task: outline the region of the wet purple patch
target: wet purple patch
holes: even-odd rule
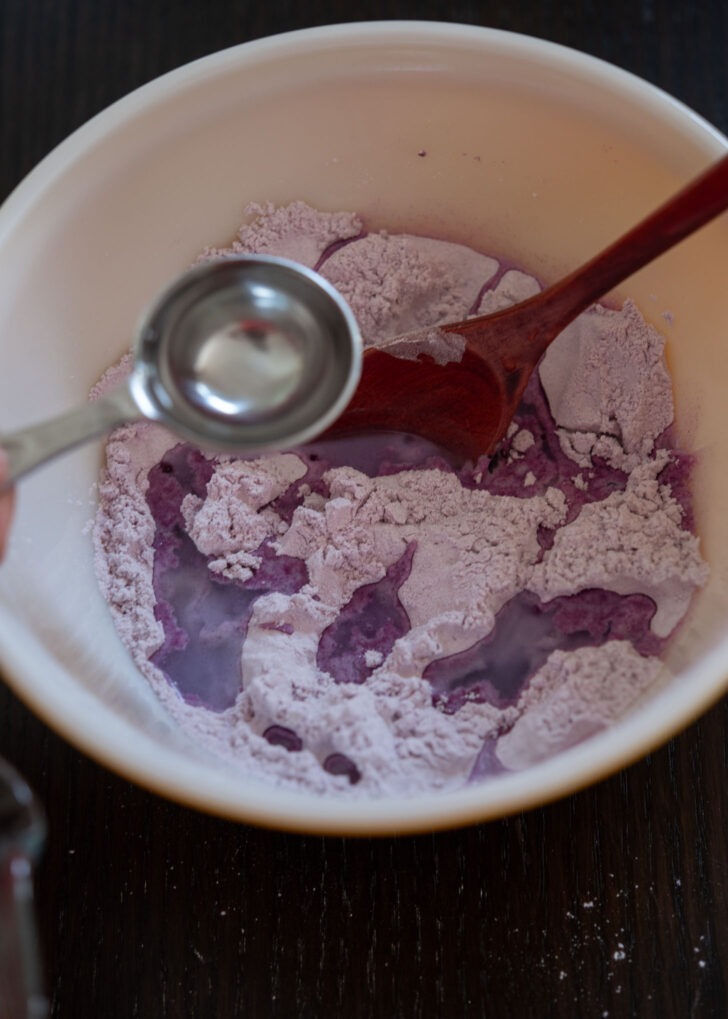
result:
[[[208,570],[208,557],[200,553],[185,531],[181,505],[187,493],[203,496],[213,467],[200,453],[187,446],[177,446],[150,472],[147,501],[156,522],[153,584],[157,599],[156,614],[163,627],[165,638],[161,647],[151,658],[188,702],[220,711],[232,706],[241,688],[241,652],[255,601],[262,595],[275,591],[293,594],[309,580],[304,562],[294,557],[277,556],[267,543],[256,550],[262,562],[251,578],[243,583],[226,579]]]
[[[508,773],[508,769],[501,763],[497,755],[497,746],[499,735],[495,734],[485,739],[468,778],[469,783],[486,778]]]
[[[374,668],[366,663],[367,651],[376,651],[383,657],[387,656],[397,640],[411,629],[410,620],[399,599],[398,591],[410,574],[416,543],[411,542],[400,559],[389,567],[381,580],[358,587],[350,600],[341,610],[338,617],[321,635],[317,652],[317,666],[323,671],[328,672],[337,682],[364,683]]]
[[[494,628],[488,635],[464,651],[430,663],[422,674],[431,683],[434,701],[447,713],[455,713],[467,699],[490,703],[500,708],[515,704],[528,681],[544,664],[554,650],[568,651],[587,646],[598,646],[612,639],[630,640],[642,654],[656,654],[664,645],[650,632],[650,623],[655,610],[655,604],[644,595],[621,596],[604,590],[589,590],[543,604],[535,595],[525,592],[516,595],[497,614]]]
[[[361,774],[355,763],[348,757],[341,753],[331,753],[324,761],[322,766],[326,772],[335,776],[343,776],[347,777],[352,785],[358,783],[361,778]]]
[[[265,739],[272,745],[278,745],[283,747],[290,752],[300,752],[303,748],[303,742],[300,736],[293,730],[287,727],[275,724],[268,727],[262,734]]]

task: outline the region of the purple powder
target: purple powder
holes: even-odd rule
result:
[[[292,730],[283,726],[277,725],[271,725],[262,733],[263,737],[270,744],[284,747],[287,752],[300,752],[303,748],[303,742],[300,737]]]
[[[413,541],[407,547],[402,557],[390,566],[381,580],[359,587],[331,625],[322,633],[317,650],[317,666],[328,673],[339,683],[364,683],[375,667],[368,662],[368,654],[375,653],[378,665],[389,653],[397,640],[411,629],[410,620],[398,597],[399,588],[409,576],[416,545]]]
[[[661,338],[628,302],[622,310],[591,309],[557,339],[529,384],[517,416],[494,457],[466,464],[418,436],[385,433],[322,439],[289,453],[247,460],[205,456],[146,423],[121,428],[109,441],[95,534],[99,577],[121,636],[158,695],[192,740],[247,774],[294,789],[357,797],[450,788],[531,765],[580,741],[624,715],[661,671],[660,655],[706,574],[691,527],[689,459],[672,449],[672,400]],[[431,238],[372,233],[351,213],[321,213],[295,202],[286,208],[257,207],[230,249],[209,249],[205,259],[250,252],[278,253],[316,267],[342,291],[357,315],[367,343],[508,305],[537,291],[539,282],[507,263]]]
[[[335,753],[328,756],[323,763],[323,769],[328,773],[335,776],[342,776],[347,778],[350,784],[354,785],[359,782],[361,778],[361,774],[353,761],[345,755],[340,753]]]

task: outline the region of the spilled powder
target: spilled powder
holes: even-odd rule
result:
[[[454,465],[446,452],[412,436],[385,435],[315,442],[299,450],[252,460],[205,456],[149,422],[123,426],[109,440],[94,535],[98,576],[121,638],[160,699],[197,747],[253,777],[285,787],[346,796],[379,796],[448,788],[532,765],[597,732],[624,714],[661,672],[660,653],[706,575],[682,493],[687,464],[669,445],[673,399],[660,336],[629,302],[620,310],[592,308],[555,341],[530,384],[518,415],[494,458]],[[426,344],[436,323],[503,307],[538,290],[534,277],[456,244],[422,237],[369,233],[355,214],[321,213],[300,202],[284,207],[254,206],[231,247],[204,251],[201,260],[258,252],[296,258],[327,276],[350,302],[369,345],[411,330],[423,330]],[[126,360],[111,369],[92,395],[99,395],[129,369]],[[453,346],[435,352],[438,359],[461,356]]]

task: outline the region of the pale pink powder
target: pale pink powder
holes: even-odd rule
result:
[[[357,319],[366,345],[380,343],[385,338],[431,326],[435,323],[461,318],[470,312],[483,286],[496,272],[499,264],[493,259],[449,242],[405,235],[372,234],[353,245],[344,245],[322,265],[322,274],[333,283],[349,303]]]
[[[657,607],[651,626],[658,636],[667,637],[684,616],[694,591],[707,580],[707,568],[700,555],[698,539],[682,526],[682,510],[667,486],[658,481],[659,476],[670,456],[664,451],[631,471],[625,491],[616,492],[599,501],[585,505],[576,519],[556,533],[553,546],[535,567],[528,585],[544,601],[580,590],[597,587],[621,594],[644,593],[653,599]]]
[[[233,244],[224,248],[208,248],[201,254],[199,261],[212,260],[244,254],[263,254],[289,258],[311,268],[315,267],[326,250],[332,245],[358,236],[362,230],[361,220],[355,214],[346,212],[325,213],[314,209],[299,200],[283,208],[277,208],[270,204],[265,205],[251,204],[245,209],[250,220],[241,227]]]
[[[691,591],[706,578],[695,539],[681,528],[680,509],[657,477],[662,462],[653,441],[672,418],[672,398],[661,361],[661,342],[630,305],[622,312],[590,312],[574,330],[556,341],[545,384],[566,452],[584,467],[584,487],[595,455],[604,455],[605,430],[614,464],[633,472],[627,491],[590,505],[567,524],[565,498],[557,489],[518,498],[465,489],[454,476],[437,470],[417,470],[373,479],[347,466],[328,471],[329,498],[311,492],[287,523],[269,505],[304,469],[299,457],[287,453],[252,462],[220,458],[203,500],[188,496],[183,509],[192,539],[211,560],[210,569],[243,580],[258,566],[253,552],[265,536],[283,553],[306,560],[310,581],[297,595],[270,594],[257,600],[243,650],[243,688],[232,708],[219,713],[187,704],[149,660],[164,638],[154,615],[151,544],[155,526],[145,500],[148,471],[177,440],[156,426],[138,423],[119,430],[110,439],[95,531],[99,578],[123,641],[169,710],[195,744],[260,780],[320,793],[362,797],[460,787],[469,777],[485,740],[498,737],[498,755],[505,768],[525,768],[619,718],[655,678],[662,665],[618,641],[578,652],[554,652],[513,706],[503,709],[469,700],[451,715],[437,709],[422,671],[432,661],[468,647],[491,630],[496,612],[519,591],[532,590],[547,598],[591,586],[645,592],[656,598],[660,631],[671,628],[685,612]],[[291,256],[314,266],[335,245],[321,269],[349,299],[370,341],[381,343],[403,331],[427,328],[469,314],[498,263],[456,245],[410,236],[362,235],[362,223],[350,213],[321,213],[298,202],[283,209],[256,206],[231,249],[208,249],[203,258],[255,251]],[[370,677],[364,685],[341,684],[316,666],[319,637],[359,586],[379,580],[413,540],[417,545],[410,575],[398,593],[413,625],[386,656],[369,651]],[[511,270],[480,300],[479,311],[489,311],[520,299],[539,289],[533,277]],[[324,771],[320,764],[333,752],[353,758],[362,776],[358,785]],[[305,749],[295,754],[269,743],[261,734],[272,724],[290,727],[302,738]],[[532,433],[514,431],[511,457],[524,456],[535,441]],[[562,379],[564,357],[587,388],[576,393]],[[543,556],[537,537],[542,525],[557,529],[552,548]],[[658,385],[643,385],[633,366],[648,365]],[[597,370],[602,411],[593,411]],[[460,350],[445,346],[438,358],[460,357]],[[122,366],[101,387],[117,380]]]
[[[632,302],[628,301],[619,312],[599,306],[581,316],[564,331],[547,353],[540,368],[541,379],[566,452],[584,466],[598,456],[620,469],[629,471],[649,455],[657,438],[672,422],[673,414],[671,381],[664,362],[664,338],[645,322]]]

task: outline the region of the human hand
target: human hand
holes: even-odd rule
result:
[[[3,558],[5,551],[9,531],[14,510],[14,491],[12,489],[4,492],[0,492],[0,561]],[[7,460],[4,452],[0,449],[0,486],[7,475]]]

